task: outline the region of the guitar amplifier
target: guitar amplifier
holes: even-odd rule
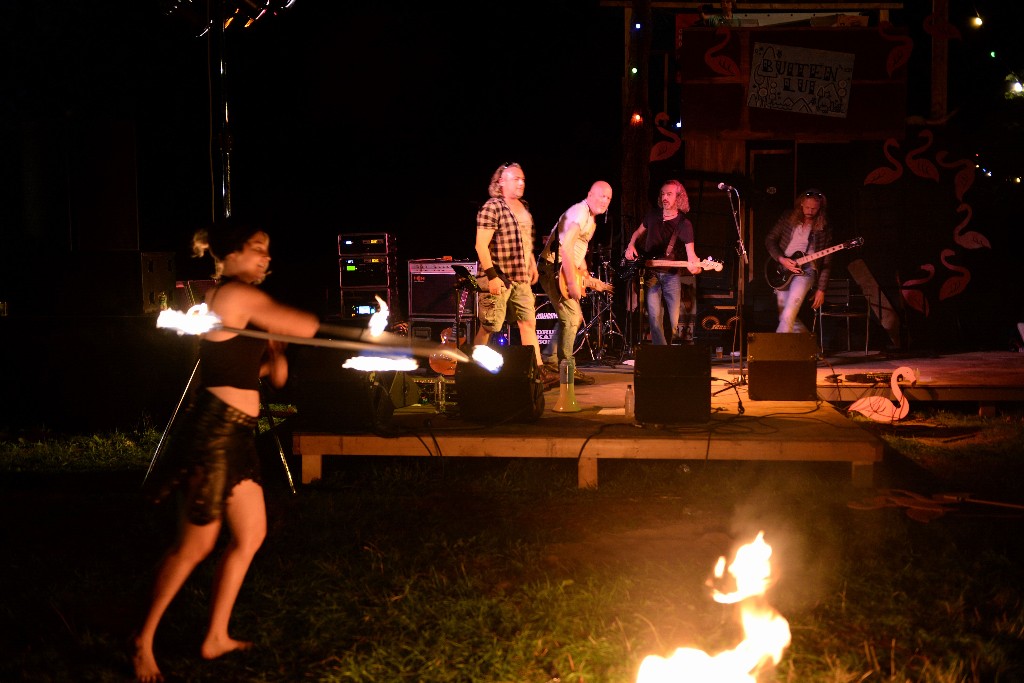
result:
[[[452,266],[463,265],[474,277],[478,270],[478,263],[474,261],[455,261],[439,259],[414,259],[409,261],[408,290],[408,314],[410,318],[449,318],[454,320],[457,302],[460,317],[472,316],[476,309],[475,294],[466,289],[455,290],[458,278]]]

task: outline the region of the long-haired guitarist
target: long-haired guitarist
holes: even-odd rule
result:
[[[770,256],[778,265],[778,270],[793,275],[787,285],[776,289],[779,320],[776,333],[808,332],[807,327],[798,319],[798,313],[808,293],[814,288],[812,309],[818,309],[824,301],[831,265],[831,255],[827,254],[821,258],[799,265],[795,259],[803,254],[825,250],[831,246],[832,237],[827,218],[827,199],[821,191],[811,188],[797,196],[793,208],[782,215],[766,237],[766,248]]]
[[[593,383],[594,379],[575,370],[573,347],[583,316],[580,301],[587,288],[609,292],[611,285],[590,278],[587,268],[586,255],[596,228],[595,217],[607,211],[612,198],[612,188],[606,181],[596,181],[591,187],[585,199],[569,207],[560,217],[550,234],[538,258],[539,282],[557,313],[559,322],[556,328],[557,360],[569,360],[574,372],[574,383]]]
[[[644,282],[644,291],[652,344],[665,345],[671,342],[663,326],[664,311],[667,306],[670,325],[670,334],[692,344],[696,318],[696,275],[702,271],[694,246],[694,228],[686,216],[690,209],[688,196],[681,181],[671,179],[662,184],[659,199],[659,208],[648,211],[643,220],[633,233],[624,253],[626,260],[636,260],[641,253],[647,258],[689,262],[687,275],[678,267],[646,267]],[[685,316],[680,327],[680,310],[685,303]]]

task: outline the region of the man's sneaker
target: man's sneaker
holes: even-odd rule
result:
[[[559,373],[557,369],[551,370],[546,364],[539,367],[538,377],[546,390],[559,385]]]
[[[596,383],[596,378],[592,375],[586,374],[577,369],[574,371],[573,382],[574,384],[583,385],[591,385]]]

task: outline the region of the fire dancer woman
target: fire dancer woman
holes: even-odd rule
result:
[[[136,680],[151,683],[164,680],[154,655],[154,638],[162,616],[193,570],[210,554],[224,525],[231,534],[215,574],[208,629],[200,648],[201,657],[208,660],[252,645],[229,636],[229,620],[245,575],[266,534],[266,512],[255,440],[255,428],[260,407],[259,380],[267,375],[275,386],[282,386],[288,376],[283,344],[214,329],[204,335],[199,344],[200,367],[198,388],[170,431],[166,451],[157,462],[147,485],[147,493],[157,503],[175,494],[179,504],[179,535],[159,566],[148,611],[134,642],[133,662]],[[268,234],[255,227],[226,223],[197,233],[192,244],[197,257],[209,251],[215,262],[217,285],[206,294],[206,303],[224,327],[256,329],[289,336],[313,337],[320,325],[316,315],[280,304],[256,286],[265,279],[271,259]]]

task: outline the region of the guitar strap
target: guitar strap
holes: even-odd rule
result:
[[[547,251],[554,255],[554,264],[557,272],[560,262],[560,254],[558,234],[558,224],[556,223],[551,230],[542,251]]]

